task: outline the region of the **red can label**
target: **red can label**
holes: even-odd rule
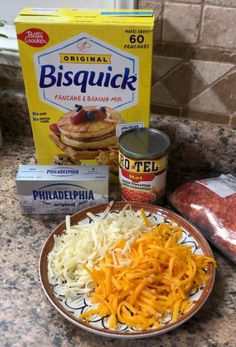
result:
[[[166,177],[167,165],[167,155],[164,156],[155,160],[137,160],[126,157],[120,150],[119,153],[119,180],[121,192],[122,199],[129,201],[140,201],[144,202],[153,203],[160,201],[163,197],[165,190]]]

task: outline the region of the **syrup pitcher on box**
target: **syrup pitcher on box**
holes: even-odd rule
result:
[[[88,12],[75,9],[59,9],[25,8],[15,20],[21,60],[34,139],[38,164],[102,164],[109,165],[111,177],[116,178],[118,174],[118,164],[117,147],[119,134],[131,127],[149,126],[151,76],[152,58],[153,12],[148,10],[98,11]]]

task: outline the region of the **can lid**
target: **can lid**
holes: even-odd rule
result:
[[[121,135],[119,139],[119,143],[120,149],[124,155],[136,159],[155,159],[162,156],[167,153],[170,145],[170,140],[168,136],[164,133],[156,129],[150,128],[140,128],[136,129],[132,129],[125,132]]]

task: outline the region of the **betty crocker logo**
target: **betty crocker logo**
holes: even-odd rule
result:
[[[31,28],[17,35],[17,38],[30,46],[35,47],[42,47],[46,45],[49,41],[49,37],[47,34],[47,33],[40,29],[35,28]]]

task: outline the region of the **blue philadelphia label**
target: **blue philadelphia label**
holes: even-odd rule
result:
[[[74,175],[78,175],[80,173],[79,170],[79,169],[71,167],[61,167],[57,168],[53,168],[47,169],[46,173],[52,176],[60,177],[64,176],[63,177]]]
[[[36,190],[32,190],[32,195],[34,200],[46,201],[51,200],[83,200],[87,201],[90,200],[94,200],[94,195],[92,190],[88,190],[82,187],[71,184],[59,183],[61,184],[54,184],[48,185]]]

